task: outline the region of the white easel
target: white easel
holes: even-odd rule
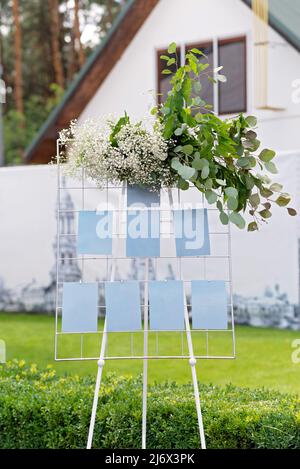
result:
[[[194,349],[190,324],[185,287],[184,290],[184,320],[188,351],[188,355],[184,355],[183,350],[181,355],[149,355],[148,350],[148,317],[149,313],[148,298],[149,266],[149,258],[145,258],[144,287],[144,306],[143,315],[144,319],[143,340],[143,355],[119,356],[106,356],[108,336],[105,319],[103,331],[101,331],[102,337],[100,352],[98,357],[84,357],[82,351],[83,334],[81,334],[81,353],[80,357],[68,358],[58,358],[58,348],[57,337],[63,333],[58,330],[58,316],[61,309],[59,295],[60,278],[59,273],[60,259],[59,255],[60,251],[60,228],[59,224],[60,210],[60,193],[61,189],[60,180],[60,142],[58,139],[57,144],[57,176],[58,190],[57,195],[58,199],[57,208],[57,282],[56,305],[55,334],[55,360],[60,361],[66,360],[70,361],[77,360],[97,360],[98,368],[90,423],[88,435],[87,449],[91,448],[92,444],[100,389],[101,385],[103,368],[106,360],[119,359],[142,359],[143,365],[142,421],[142,449],[146,448],[147,397],[148,377],[148,363],[149,359],[188,359],[191,369],[198,423],[200,442],[202,450],[206,448],[205,436],[201,408],[196,368],[197,359],[231,359],[235,358],[235,340],[233,314],[232,291],[231,244],[230,225],[227,232],[213,233],[226,235],[228,239],[228,255],[224,256],[208,256],[211,258],[228,258],[229,293],[231,316],[231,329],[226,329],[226,332],[230,332],[232,336],[232,351],[231,355],[209,355],[208,340],[209,330],[204,331],[206,335],[206,354],[201,356],[194,353]],[[122,214],[126,211],[125,202],[125,185],[123,183],[118,212],[119,212],[119,224],[120,226]],[[108,277],[108,261],[107,264],[107,273],[106,280],[115,281],[116,264],[118,257],[112,257],[112,265],[109,279]],[[85,207],[85,190],[89,189],[85,186],[84,175],[84,171],[82,171],[82,182],[81,186],[72,188],[81,190],[82,196],[82,211]],[[169,206],[169,212],[172,214],[174,204],[173,203],[172,190],[168,190]],[[181,257],[177,258],[179,264],[180,280],[184,280],[182,276]],[[84,262],[86,258],[82,256],[75,259],[82,261],[82,273],[84,270]],[[204,255],[204,279],[206,279],[206,264]],[[180,206],[180,192],[178,189],[178,200]],[[106,192],[108,204],[108,186]],[[77,212],[80,210],[73,210]]]

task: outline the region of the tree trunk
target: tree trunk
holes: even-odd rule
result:
[[[15,66],[14,87],[14,91],[15,103],[17,111],[23,115],[24,111],[23,94],[22,63],[22,39],[20,22],[19,13],[19,0],[14,0],[12,5],[13,9],[13,14],[15,29],[14,39],[15,59]]]
[[[75,50],[77,54],[80,67],[81,68],[85,62],[85,58],[81,41],[80,27],[79,24],[79,0],[75,0],[74,3],[74,34]]]
[[[50,16],[51,30],[51,45],[52,53],[53,65],[55,76],[55,80],[58,85],[62,88],[64,88],[64,75],[63,71],[59,40],[60,29],[59,22],[59,13],[58,0],[48,0]]]

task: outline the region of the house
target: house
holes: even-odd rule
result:
[[[168,77],[160,74],[161,68],[159,57],[171,41],[178,43],[178,53],[182,62],[185,50],[193,45],[205,51],[214,67],[222,65],[229,82],[205,86],[203,90],[204,97],[214,106],[214,110],[225,117],[243,111],[249,114],[256,113],[260,122],[260,135],[265,144],[281,152],[299,150],[298,131],[300,120],[300,36],[299,32],[300,4],[292,0],[269,0],[270,10],[269,26],[259,19],[264,17],[267,0],[252,0],[259,16],[253,15],[250,0],[129,0],[107,36],[96,49],[70,87],[59,105],[55,108],[26,152],[27,163],[47,163],[56,152],[56,140],[59,130],[68,126],[71,119],[76,118],[83,122],[86,118],[122,114],[125,109],[132,118],[140,119],[149,113],[157,92],[165,93],[168,88]]]

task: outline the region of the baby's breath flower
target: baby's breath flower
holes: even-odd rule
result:
[[[114,124],[109,120],[103,126],[94,120],[89,120],[80,125],[75,121],[71,122],[70,128],[61,132],[60,136],[61,142],[66,145],[68,160],[66,167],[67,174],[74,176],[81,176],[81,168],[84,168],[86,176],[94,180],[100,188],[107,181],[114,183],[124,181],[130,184],[144,184],[154,191],[160,185],[169,186],[173,185],[175,180],[169,165],[166,161],[168,156],[168,143],[163,137],[161,130],[157,124],[150,132],[140,123],[136,124],[126,123],[115,136],[114,144],[110,138],[111,130]]]

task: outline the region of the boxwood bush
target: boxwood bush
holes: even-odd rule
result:
[[[0,367],[0,448],[84,448],[86,443],[94,386],[94,377],[81,377],[75,376],[57,377],[52,367],[39,371],[35,365],[26,365],[24,361],[14,361]],[[295,395],[284,394],[264,389],[248,389],[231,386],[221,387],[210,385],[200,385],[204,422],[208,448],[300,448],[300,398]],[[150,385],[148,397],[148,423],[147,442],[148,448],[165,449],[183,449],[199,447],[196,413],[192,385],[178,385],[174,383]],[[94,448],[141,448],[141,421],[142,383],[141,378],[120,377],[112,374],[106,377],[100,394],[94,441]]]

